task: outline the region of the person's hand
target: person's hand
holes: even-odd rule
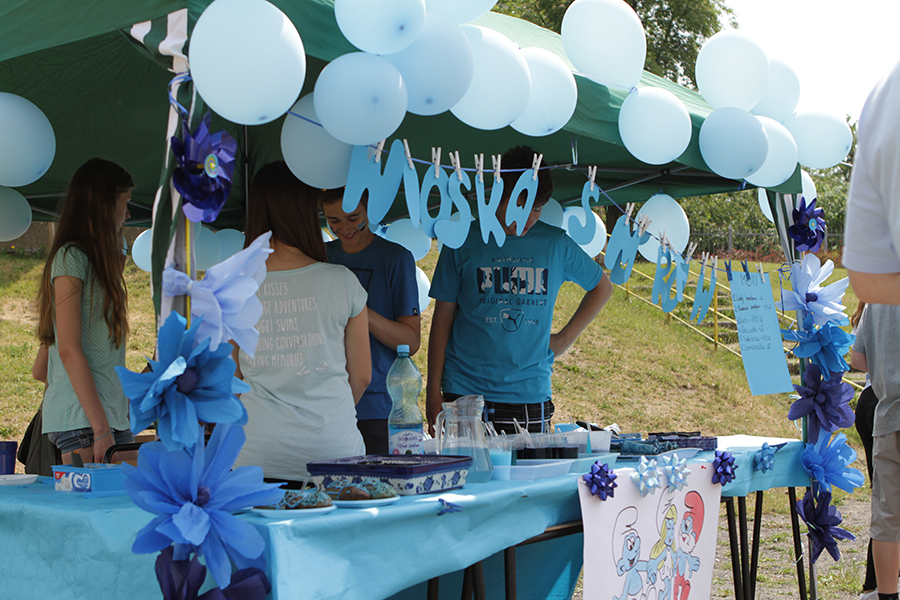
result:
[[[433,438],[435,435],[435,431],[434,427],[438,415],[441,411],[444,400],[443,394],[439,391],[426,390],[426,418],[428,422],[428,429],[429,433]]]
[[[98,463],[102,463],[106,452],[109,448],[113,446],[115,442],[112,430],[109,430],[108,434],[96,435],[94,437],[93,454],[93,462]]]

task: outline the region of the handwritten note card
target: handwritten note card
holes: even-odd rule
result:
[[[755,273],[735,272],[731,282],[732,301],[737,323],[739,342],[747,379],[752,395],[792,392],[793,388],[782,344],[782,340],[768,274],[761,276]]]

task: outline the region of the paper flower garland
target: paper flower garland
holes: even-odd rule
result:
[[[814,564],[822,551],[826,549],[835,561],[840,560],[840,552],[837,545],[837,539],[856,540],[854,535],[839,527],[842,521],[842,517],[840,513],[835,507],[830,505],[832,496],[830,492],[822,492],[819,496],[817,505],[811,492],[807,491],[803,499],[797,502],[797,512],[809,528],[808,534],[811,544],[811,560]]]
[[[202,281],[194,281],[186,274],[168,266],[163,273],[163,291],[168,296],[187,294],[192,298],[191,313],[195,318],[203,317],[196,334],[197,339],[209,338],[209,348],[214,351],[219,345],[233,339],[250,357],[254,356],[259,337],[255,326],[264,311],[256,293],[266,275],[265,260],[272,251],[269,247],[271,232],[266,232],[255,240],[245,249],[208,269]]]
[[[218,585],[224,587],[230,583],[232,572],[230,558],[240,569],[265,561],[261,558],[266,544],[256,528],[230,513],[252,506],[276,504],[285,493],[275,484],[264,484],[262,468],[249,465],[230,470],[246,438],[242,427],[221,424],[216,427],[206,448],[203,443],[202,428],[195,423],[199,438],[196,444],[186,449],[168,451],[160,441],[142,445],[137,466],[123,465],[125,488],[137,506],[157,516],[137,534],[132,551],[140,554],[160,551],[174,542],[174,559],[184,560],[192,550],[203,556],[210,572]]]
[[[656,460],[648,460],[645,456],[641,456],[638,466],[635,472],[632,476],[632,480],[637,486],[642,497],[646,496],[648,493],[652,495],[661,485],[658,474]]]
[[[852,387],[842,381],[843,374],[839,372],[832,373],[830,378],[824,380],[817,365],[811,363],[806,369],[803,376],[805,386],[797,385],[793,386],[800,398],[791,405],[787,419],[795,420],[808,415],[808,441],[816,443],[820,429],[832,433],[840,429],[850,427],[855,422],[855,415],[849,404],[855,394]]]
[[[615,481],[617,475],[611,470],[607,464],[601,464],[599,460],[592,465],[590,473],[583,475],[583,481],[588,487],[592,495],[598,496],[601,500],[605,500],[609,497],[614,497],[614,489],[619,486]]]
[[[724,485],[731,482],[735,476],[735,469],[737,468],[734,457],[730,452],[716,450],[712,468],[713,470],[712,483]]]
[[[676,489],[680,491],[687,485],[687,477],[691,471],[686,467],[687,463],[686,459],[680,459],[675,455],[664,456],[659,459],[658,463],[663,473],[667,479],[667,489],[672,494]]]
[[[186,321],[179,313],[172,312],[159,332],[157,352],[159,361],[148,360],[152,371],[145,373],[134,373],[122,367],[116,369],[125,394],[130,400],[130,418],[132,431],[141,431],[157,420],[160,438],[168,449],[176,450],[186,446],[193,446],[203,436],[197,425],[199,420],[209,423],[233,423],[246,422],[246,412],[241,402],[234,394],[250,391],[250,386],[234,376],[236,366],[231,356],[231,345],[224,344],[214,351],[209,350],[209,339],[204,339],[195,345],[195,338],[202,319],[196,319],[189,330],[184,330]]]
[[[172,181],[175,187],[184,200],[183,211],[188,219],[194,222],[214,222],[230,193],[235,163],[237,144],[234,138],[224,131],[210,133],[211,114],[207,112],[195,131],[191,135],[186,120],[182,120],[182,134],[184,141],[172,136],[171,146],[174,157],[178,165],[173,172]]]
[[[788,235],[795,241],[795,247],[798,252],[810,251],[814,253],[819,250],[824,239],[824,210],[816,207],[816,199],[813,199],[807,206],[805,198],[801,198],[799,206],[792,211],[793,224],[788,229]]]
[[[164,600],[263,600],[272,588],[264,572],[252,567],[235,572],[232,576],[232,583],[224,589],[216,587],[202,594],[198,594],[205,581],[207,569],[201,564],[196,556],[188,560],[174,560],[174,549],[170,546],[163,549],[156,561],[155,570]]]
[[[840,303],[850,280],[845,278],[823,287],[822,284],[832,275],[834,268],[832,261],[828,260],[822,265],[818,257],[813,254],[806,254],[801,261],[791,266],[791,276],[792,290],[782,289],[783,300],[775,303],[777,308],[784,311],[801,311],[803,315],[802,321],[811,316],[813,325],[821,326],[830,321],[840,325],[846,325],[849,321],[844,312],[846,307]]]
[[[766,442],[764,442],[761,448],[754,457],[754,470],[759,471],[766,472],[774,467],[775,459],[775,453],[787,444],[785,443],[787,442],[771,446]]]
[[[804,470],[813,481],[813,491],[817,493],[820,487],[830,493],[832,484],[849,493],[864,483],[864,477],[859,470],[848,466],[855,461],[857,456],[856,451],[846,444],[846,437],[842,432],[831,440],[831,435],[821,431],[815,444],[807,443],[801,455],[801,463]]]
[[[832,373],[842,373],[850,369],[844,358],[856,337],[844,331],[833,322],[829,322],[815,330],[810,323],[804,323],[804,331],[781,330],[785,341],[793,341],[799,344],[791,351],[800,358],[809,358],[810,362],[818,366],[829,379]]]

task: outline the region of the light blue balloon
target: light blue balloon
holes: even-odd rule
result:
[[[27,185],[39,179],[49,168],[55,156],[56,144],[54,131],[48,119],[39,108],[26,99],[13,94],[0,92],[0,168],[0,185],[14,187]]]
[[[420,267],[416,266],[416,273],[418,296],[420,314],[428,308],[432,300],[429,296],[430,284],[431,283],[426,274]]]
[[[28,200],[17,191],[9,188],[0,187],[0,242],[15,240],[25,234],[32,222],[32,212]]]
[[[758,188],[758,202],[761,210],[766,219],[773,223],[774,223],[774,219],[772,215],[771,208],[770,204],[769,204],[766,190],[763,188]]]
[[[222,229],[214,233],[219,242],[221,247],[221,252],[220,261],[227,259],[243,249],[245,237],[243,233],[235,229]]]
[[[194,249],[195,263],[194,268],[199,271],[204,271],[213,266],[222,260],[222,247],[220,241],[211,229],[204,227],[199,227],[194,240]]]
[[[446,17],[438,13],[427,12],[422,32],[411,45],[399,52],[383,56],[400,71],[407,88],[408,96],[408,111],[414,114],[427,116],[439,114],[448,110],[460,100],[469,88],[474,70],[474,60],[471,47],[464,32]]]
[[[334,0],[334,12],[338,26],[348,41],[361,50],[374,54],[388,54],[400,51],[409,46],[419,35],[424,25],[426,14],[425,0]]]
[[[152,265],[151,259],[152,237],[152,229],[147,229],[137,236],[132,245],[131,250],[132,259],[137,267],[146,272],[151,271]]]
[[[564,211],[561,205],[555,199],[551,198],[543,207],[539,220],[554,227],[563,228],[563,219]]]
[[[817,188],[811,176],[805,171],[801,170],[801,194],[806,200],[807,204],[817,197]],[[799,204],[799,197],[796,202]]]
[[[344,186],[347,182],[352,150],[353,146],[337,140],[321,126],[314,107],[313,93],[309,93],[294,104],[284,121],[281,134],[281,148],[284,159],[293,174],[302,181],[315,188],[330,189]]]
[[[797,166],[797,146],[788,130],[778,122],[768,117],[758,116],[757,118],[764,126],[768,141],[768,152],[764,163],[758,171],[746,179],[749,183],[761,187],[774,187],[783,183],[792,176]]]
[[[762,98],[750,111],[757,116],[766,116],[782,124],[794,111],[800,98],[800,84],[798,76],[791,66],[778,58],[769,58],[769,79]]]
[[[639,222],[645,214],[652,222],[646,231],[651,234],[650,238],[639,246],[638,250],[645,259],[651,262],[656,262],[662,233],[664,232],[675,251],[680,253],[685,250],[690,236],[690,225],[686,214],[680,205],[670,196],[666,194],[655,194],[641,207],[635,219]]]
[[[618,122],[619,131],[626,149],[635,157],[645,163],[656,165],[666,164],[675,160],[686,150],[690,142],[692,133],[692,124],[689,113],[682,102],[673,94],[667,90],[650,87],[641,87],[631,92],[625,100],[619,113]]]
[[[382,57],[360,52],[344,54],[331,62],[321,71],[314,90],[314,106],[321,123],[334,138],[351,145],[365,145],[374,144],[390,136],[401,124],[406,113],[408,100],[406,86],[399,72],[392,64]]]
[[[798,160],[802,166],[813,169],[821,169],[830,168],[840,163],[849,153],[853,139],[851,129],[844,119],[835,115],[820,111],[801,111],[791,115],[784,123],[796,142],[798,150]]]
[[[190,72],[197,91],[213,111],[232,122],[247,125],[267,124],[281,116],[296,102],[302,88],[306,72],[306,61],[304,47],[295,26],[283,12],[265,0],[215,0],[201,14],[191,34],[189,50]]]
[[[767,86],[769,75],[769,60],[762,48],[751,38],[744,33],[732,28],[715,34],[705,42],[697,56],[695,70],[698,88],[706,101],[715,109],[726,107],[735,107],[749,111],[761,100]]]
[[[384,238],[402,246],[411,252],[415,261],[419,261],[427,255],[431,248],[431,244],[432,240],[426,235],[422,227],[415,227],[409,219],[400,219],[391,223],[388,227],[387,232],[384,234]]]
[[[761,168],[765,161],[768,151],[768,139],[762,123],[746,110],[732,107],[724,107],[716,110],[708,116],[701,127],[699,138],[699,143],[701,154],[708,166],[717,174],[728,179],[741,180],[748,178]]]
[[[576,108],[578,95],[574,75],[564,61],[555,54],[545,49],[529,47],[521,50],[529,69],[531,77],[531,90],[528,102],[523,112],[511,124],[512,128],[526,135],[537,137],[549,135],[559,130],[568,123]]]

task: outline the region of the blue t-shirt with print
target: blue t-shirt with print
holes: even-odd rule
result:
[[[507,236],[504,246],[498,247],[492,236],[485,245],[478,224],[473,223],[465,243],[459,249],[443,248],[432,280],[430,296],[437,300],[457,303],[457,309],[446,351],[442,384],[444,393],[463,394],[483,394],[486,400],[509,403],[533,403],[546,401],[552,396],[550,379],[554,357],[549,346],[555,300],[563,282],[572,281],[587,290],[593,289],[603,277],[603,270],[563,230],[538,221],[524,237]]]
[[[386,319],[395,320],[400,316],[419,315],[418,292],[414,258],[411,253],[400,245],[376,236],[366,248],[356,253],[347,253],[342,250],[339,239],[326,244],[328,262],[346,266],[355,274],[368,294],[367,306]],[[370,342],[372,366],[372,380],[356,407],[358,420],[377,419],[387,419],[392,406],[392,401],[386,389],[386,375],[396,357],[396,348],[389,348],[370,335]]]

